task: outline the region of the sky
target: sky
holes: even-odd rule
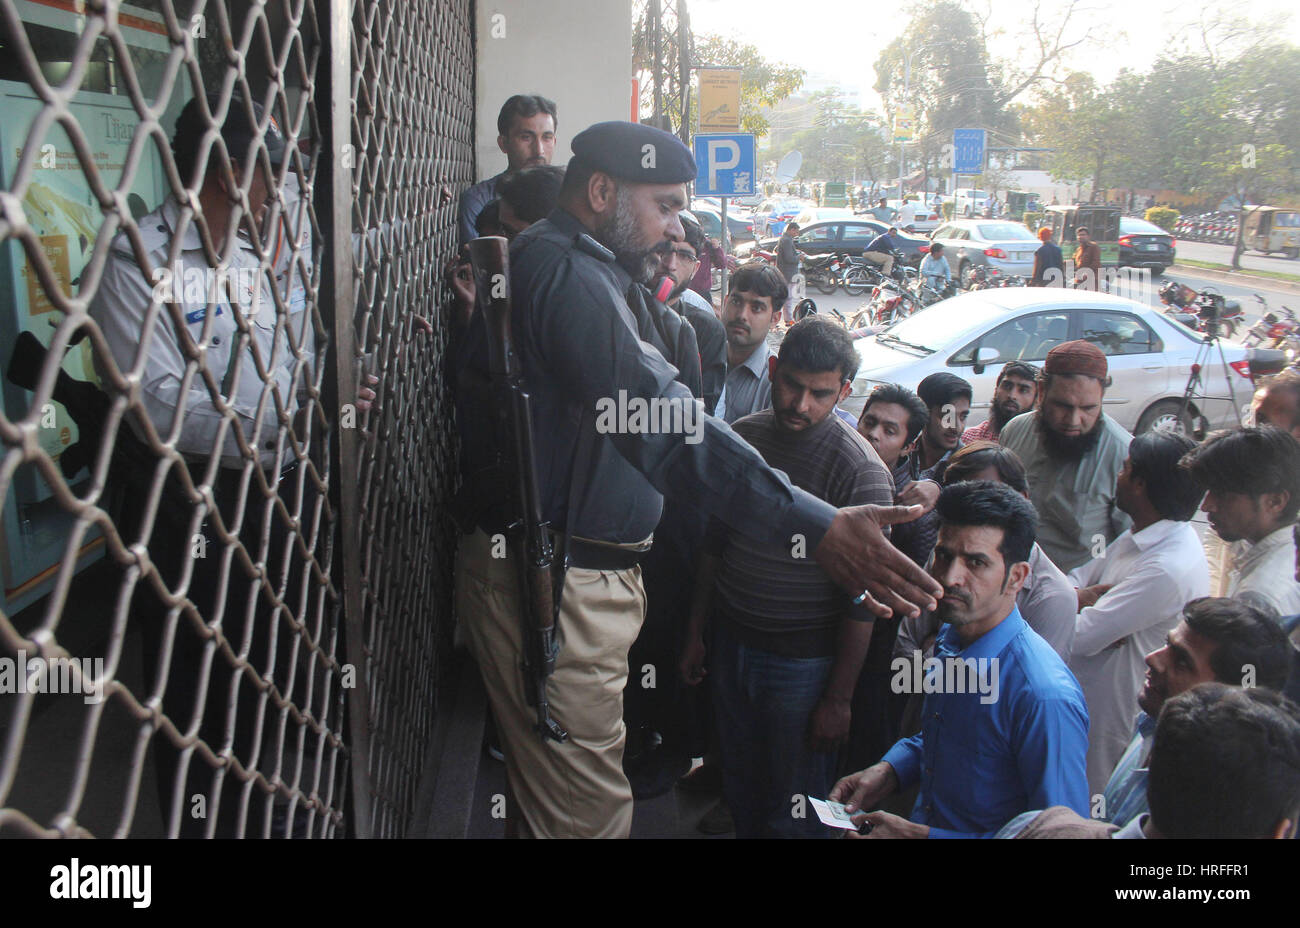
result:
[[[712,33],[756,45],[762,55],[771,61],[804,68],[814,89],[836,83],[865,108],[879,108],[879,98],[871,88],[875,81],[874,63],[881,51],[906,27],[913,4],[872,4],[839,0],[686,0],[694,33]],[[1252,23],[1269,24],[1271,34],[1300,45],[1300,15],[1289,13],[1295,6],[1293,0],[1183,0],[1084,0],[1100,39],[1066,60],[1076,70],[1088,70],[1104,85],[1124,67],[1137,71],[1147,71],[1162,50],[1184,40],[1199,41],[1199,30],[1195,25],[1203,8],[1228,9]],[[982,8],[992,8],[992,23],[1007,34],[992,43],[994,57],[1015,60],[1022,57],[1017,32],[1029,0],[971,0]],[[1064,9],[1066,0],[1044,0],[1050,9]]]

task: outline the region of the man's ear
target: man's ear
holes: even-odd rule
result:
[[[847,381],[842,384],[839,395],[836,401],[836,404],[842,403],[852,392],[852,381]]]
[[[589,179],[586,191],[589,206],[593,213],[603,216],[612,212],[616,205],[618,185],[616,181],[609,175],[601,171],[595,171]]]
[[[1266,493],[1261,496],[1261,504],[1267,512],[1275,516],[1279,515],[1289,504],[1289,493],[1285,491]]]
[[[507,139],[504,135],[499,135],[496,140],[499,150],[504,154],[509,155],[509,152],[507,144]]]
[[[1014,594],[1018,594],[1023,587],[1028,577],[1029,571],[1029,566],[1027,562],[1019,562],[1011,566],[1008,578],[1004,586],[1004,591],[1011,590]]]

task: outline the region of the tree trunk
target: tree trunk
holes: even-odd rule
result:
[[[1238,222],[1238,229],[1235,238],[1231,269],[1241,271],[1241,257],[1245,250],[1244,239],[1244,204],[1248,201],[1244,192],[1239,195]]]

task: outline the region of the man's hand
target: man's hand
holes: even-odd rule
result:
[[[911,482],[897,498],[897,503],[902,506],[921,505],[924,513],[930,512],[934,507],[940,494],[940,487],[938,483],[927,478]]]
[[[934,610],[943,588],[910,559],[893,546],[882,530],[882,526],[913,520],[923,514],[920,507],[886,507],[865,505],[840,509],[813,555],[834,582],[855,597],[865,593],[864,605],[879,617],[889,619],[895,612],[916,617],[922,609]]]
[[[849,700],[823,695],[811,715],[808,738],[811,749],[818,752],[828,752],[836,750],[848,740],[851,718],[851,708]]]
[[[679,662],[679,669],[683,679],[689,686],[695,686],[702,682],[707,673],[707,669],[705,665],[706,651],[702,636],[696,635],[688,637],[684,650]]]
[[[898,778],[892,767],[888,763],[881,762],[863,770],[840,779],[831,790],[829,800],[842,803],[850,814],[860,810],[865,806],[874,806],[898,789]]]
[[[856,838],[885,839],[889,838],[902,839],[927,839],[930,831],[929,826],[917,824],[899,816],[881,811],[876,811],[854,816],[854,821],[860,823],[865,820],[872,826],[868,834],[849,832],[848,837]]]
[[[1076,589],[1078,604],[1078,611],[1082,611],[1085,608],[1093,606],[1101,597],[1112,588],[1113,584],[1098,584],[1088,587]]]
[[[362,386],[358,389],[356,408],[359,412],[364,412],[368,411],[372,408],[377,397],[375,390],[371,388],[379,383],[379,378],[375,375],[367,374],[365,375],[368,385]]]
[[[453,310],[456,324],[463,328],[468,325],[475,306],[476,290],[471,265],[467,259],[457,256],[449,260],[445,268],[446,278],[453,292]]]

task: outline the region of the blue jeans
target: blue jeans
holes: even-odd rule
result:
[[[751,647],[738,641],[722,619],[714,622],[709,665],[722,767],[723,792],[734,819],[736,837],[825,837],[829,834],[803,796],[825,799],[834,783],[836,754],[811,751],[807,737],[812,712],[822,697],[834,658],[789,658]]]

